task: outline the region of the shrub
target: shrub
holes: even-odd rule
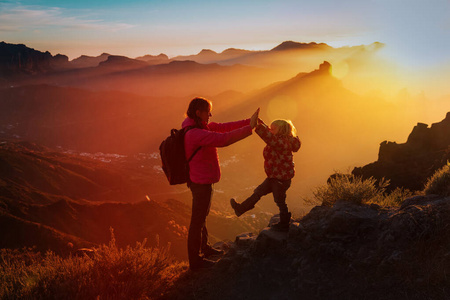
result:
[[[360,177],[352,174],[345,174],[335,173],[328,181],[327,185],[321,186],[317,188],[313,192],[314,197],[325,206],[331,206],[338,200],[348,201],[357,204],[368,202],[368,201],[382,196],[385,190],[385,187],[389,184],[388,181],[382,180],[377,184],[375,179],[371,177],[371,178],[364,180]]]
[[[124,249],[118,249],[112,232],[111,242],[107,245],[103,245],[95,249],[91,257],[85,255],[81,257],[71,256],[63,258],[50,252],[40,259],[35,259],[28,265],[24,262],[11,258],[10,254],[2,252],[0,259],[0,299],[6,299],[134,299],[154,298],[170,285],[173,280],[180,276],[180,271],[187,268],[186,264],[174,264],[168,255],[168,249],[154,248],[145,248],[145,242],[137,243],[136,247],[128,247]]]
[[[383,207],[387,207],[389,206],[393,207],[397,207],[401,205],[405,199],[409,198],[414,195],[414,193],[407,189],[399,188],[397,188],[388,194],[383,194],[368,201],[366,202],[369,204],[374,203],[379,205]]]
[[[448,161],[447,164],[440,169],[435,172],[428,180],[425,186],[424,192],[428,195],[432,194],[436,194],[442,196],[450,196],[450,164]]]

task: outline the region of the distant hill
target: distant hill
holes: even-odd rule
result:
[[[121,91],[145,96],[160,97],[179,97],[189,95],[214,95],[229,90],[245,92],[264,86],[282,78],[282,72],[241,65],[223,66],[216,64],[202,64],[192,61],[173,61],[163,64],[154,65],[140,60],[135,60],[123,57],[109,56],[112,58],[102,62],[96,67],[66,70],[62,72],[55,72],[40,76],[33,77],[18,83],[19,85],[46,84],[67,87],[74,87],[98,91]]]
[[[123,56],[117,56],[112,55],[108,56],[107,60],[99,63],[99,66],[106,68],[110,68],[124,71],[122,70],[141,68],[148,66],[148,63],[140,60],[135,59],[131,59],[127,57]]]
[[[74,59],[70,62],[72,67],[77,68],[82,68],[95,67],[99,65],[102,62],[106,61],[110,55],[111,54],[106,53],[102,53],[102,54],[96,57],[89,56],[83,55],[75,59]]]
[[[131,156],[117,155],[98,153],[89,155],[85,153],[77,153],[73,151],[53,150],[33,143],[3,140],[0,144],[0,179],[2,183],[0,187],[0,194],[10,203],[47,204],[67,198],[79,201],[87,200],[97,202],[134,202],[145,199],[146,196],[171,191],[162,185],[164,177],[152,168],[158,162],[158,158],[153,158],[149,155]]]
[[[162,53],[158,55],[146,55],[139,57],[136,58],[136,60],[139,60],[144,61],[150,64],[154,65],[167,63],[171,61],[168,56]]]
[[[172,59],[181,61],[186,60],[190,60],[195,61],[199,63],[215,63],[224,64],[224,62],[241,57],[257,52],[256,51],[246,50],[241,49],[229,48],[220,53],[218,53],[209,49],[203,49],[202,51],[195,55],[181,56],[177,56]]]
[[[185,235],[181,225],[185,226],[188,222],[189,208],[174,200],[170,206],[160,199],[168,199],[157,195],[170,193],[162,181],[166,178],[153,169],[152,157],[142,157],[110,156],[98,153],[94,156],[56,151],[33,143],[4,141],[0,145],[0,222],[4,230],[0,230],[0,248],[16,248],[37,246],[39,250],[49,249],[63,253],[96,244],[107,243],[110,237],[109,228],[113,227],[118,236],[120,245],[129,245],[148,237],[150,244],[156,245],[155,235],[159,235],[160,242],[165,244],[169,242],[175,245],[173,253],[178,257],[185,255],[181,245],[185,243]],[[70,241],[75,248],[70,250],[67,246]],[[179,199],[185,199],[180,194]]]
[[[21,139],[39,143],[53,148],[60,146],[67,149],[93,153],[99,152],[124,154],[144,152],[152,153],[156,151],[159,144],[174,126],[180,126],[188,99],[168,98],[157,98],[137,96],[133,94],[116,92],[94,92],[86,90],[42,85],[0,89],[0,137]],[[161,123],[159,130],[155,130],[154,126],[155,122]],[[159,111],[155,116],[154,111]]]
[[[313,42],[309,43],[300,43],[292,41],[286,41],[271,50],[272,51],[283,51],[287,50],[306,49],[318,49],[327,50],[332,48],[332,47],[324,43],[317,43]]]

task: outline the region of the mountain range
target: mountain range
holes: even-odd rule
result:
[[[20,45],[0,43],[0,144],[1,155],[0,202],[2,229],[2,247],[38,246],[67,251],[67,242],[79,247],[107,242],[109,235],[109,227],[113,227],[119,243],[128,244],[148,238],[153,246],[157,235],[162,243],[172,243],[177,257],[185,258],[185,242],[189,216],[190,192],[183,186],[170,187],[161,171],[157,148],[172,128],[180,128],[189,100],[196,96],[205,96],[213,101],[213,121],[220,122],[249,118],[256,108],[261,107],[260,117],[267,123],[276,118],[291,119],[297,128],[303,146],[294,157],[297,174],[288,193],[288,205],[295,215],[300,216],[310,209],[301,198],[322,183],[337,169],[353,168],[374,160],[377,154],[375,145],[385,139],[400,140],[419,119],[422,111],[436,112],[449,111],[439,103],[386,101],[383,97],[356,93],[347,87],[344,80],[333,75],[333,61],[340,57],[357,70],[356,62],[374,53],[383,46],[378,43],[368,46],[334,48],[325,44],[288,42],[287,41],[268,51],[229,49],[219,53],[206,49],[195,55],[170,58],[164,54],[131,58],[104,53],[96,57],[82,56],[71,61],[63,54],[53,55]],[[258,231],[277,208],[270,197],[260,200],[254,214],[242,219],[233,218],[229,202],[231,196],[241,201],[265,178],[262,153],[264,143],[254,134],[241,142],[219,150],[222,173],[222,180],[215,185],[215,194],[210,217],[211,237],[216,240],[231,239],[242,231]]]

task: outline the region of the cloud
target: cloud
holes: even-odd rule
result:
[[[4,3],[0,3],[0,32],[16,32],[34,30],[38,30],[44,28],[56,28],[82,30],[89,30],[108,31],[112,32],[129,29],[136,26],[130,24],[109,22],[102,20],[88,19],[80,15],[70,16],[69,11],[56,7],[27,6]]]

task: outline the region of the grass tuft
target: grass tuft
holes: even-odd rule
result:
[[[314,199],[304,199],[306,203],[327,206],[333,206],[338,200],[347,201],[356,204],[376,204],[385,207],[397,207],[401,205],[405,199],[410,197],[414,194],[406,189],[398,188],[389,193],[385,190],[389,185],[389,180],[382,179],[378,181],[372,177],[368,179],[361,179],[363,178],[352,174],[347,174],[337,173],[331,176],[326,185],[317,187],[313,192]]]
[[[450,162],[446,162],[448,163],[440,169],[435,172],[428,180],[425,186],[424,191],[426,195],[435,194],[442,196],[450,196]]]

